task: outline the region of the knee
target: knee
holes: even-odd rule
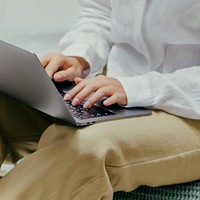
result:
[[[121,159],[124,159],[125,154],[129,151],[134,154],[133,149],[131,150],[130,146],[126,144],[127,139],[125,140],[122,134],[117,134],[116,130],[110,131],[101,126],[90,126],[82,128],[79,128],[71,126],[66,126],[55,124],[53,124],[44,132],[40,140],[38,147],[40,149],[48,146],[53,145],[57,146],[64,155],[68,155],[77,159],[87,160],[91,162],[95,161],[103,161],[104,164],[114,164],[118,165]]]
[[[40,139],[38,146],[38,150],[39,149],[58,143],[59,143],[63,145],[63,151],[68,152],[66,153],[71,152],[71,155],[85,157],[90,156],[88,157],[99,158],[97,159],[103,158],[107,150],[112,147],[112,141],[108,136],[97,129],[97,130],[90,127],[79,128],[71,126],[54,124],[47,128]]]

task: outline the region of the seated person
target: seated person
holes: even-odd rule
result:
[[[3,94],[0,95],[0,162],[2,163],[9,151],[15,160],[23,156],[25,151],[30,154],[4,177],[0,181],[0,195],[2,199],[11,200],[20,200],[24,199],[35,200],[43,199],[52,200],[84,200],[113,199],[113,191],[130,191],[142,185],[156,186],[187,182],[200,179],[200,86],[200,24],[199,1],[191,0],[155,1],[79,0],[83,11],[69,33],[64,36],[60,43],[63,51],[59,53],[50,53],[40,59],[49,76],[58,82],[66,80],[74,80],[77,85],[64,96],[65,100],[73,99],[72,105],[76,106],[90,95],[83,108],[89,108],[102,97],[107,97],[104,103],[105,107],[116,103],[125,107],[141,106],[153,109],[153,114],[149,116],[138,117],[100,123],[80,128],[75,127],[33,109],[18,101]],[[101,74],[105,65],[107,65],[107,76]],[[33,144],[38,144],[36,149]]]

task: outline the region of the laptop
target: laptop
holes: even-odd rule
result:
[[[89,109],[84,109],[82,105],[76,106],[72,106],[70,101],[64,101],[63,96],[69,89],[73,87],[74,82],[65,81],[61,83],[55,83],[47,74],[45,70],[37,57],[34,53],[0,40],[0,72],[1,76],[0,81],[0,92],[10,96],[19,100],[30,106],[47,114],[54,117],[68,122],[76,126],[84,126],[99,122],[110,120],[118,119],[128,117],[134,117],[150,115],[152,113],[149,109],[137,107],[129,108],[123,108],[117,105],[113,105],[108,107],[103,106],[102,99]]]

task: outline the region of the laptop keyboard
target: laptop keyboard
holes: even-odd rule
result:
[[[71,112],[71,113],[75,118],[82,119],[94,118],[98,117],[102,117],[111,115],[115,115],[116,113],[107,109],[105,109],[97,105],[93,105],[91,108],[87,109],[83,108],[83,106],[84,102],[83,102],[80,104],[76,106],[72,106],[71,104],[71,100],[69,101],[64,101],[66,105]]]

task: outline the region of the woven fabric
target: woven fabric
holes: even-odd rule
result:
[[[168,186],[156,187],[152,187],[142,186],[135,190],[131,192],[116,192],[115,191],[113,200],[200,200],[200,181],[197,181],[189,183]]]

